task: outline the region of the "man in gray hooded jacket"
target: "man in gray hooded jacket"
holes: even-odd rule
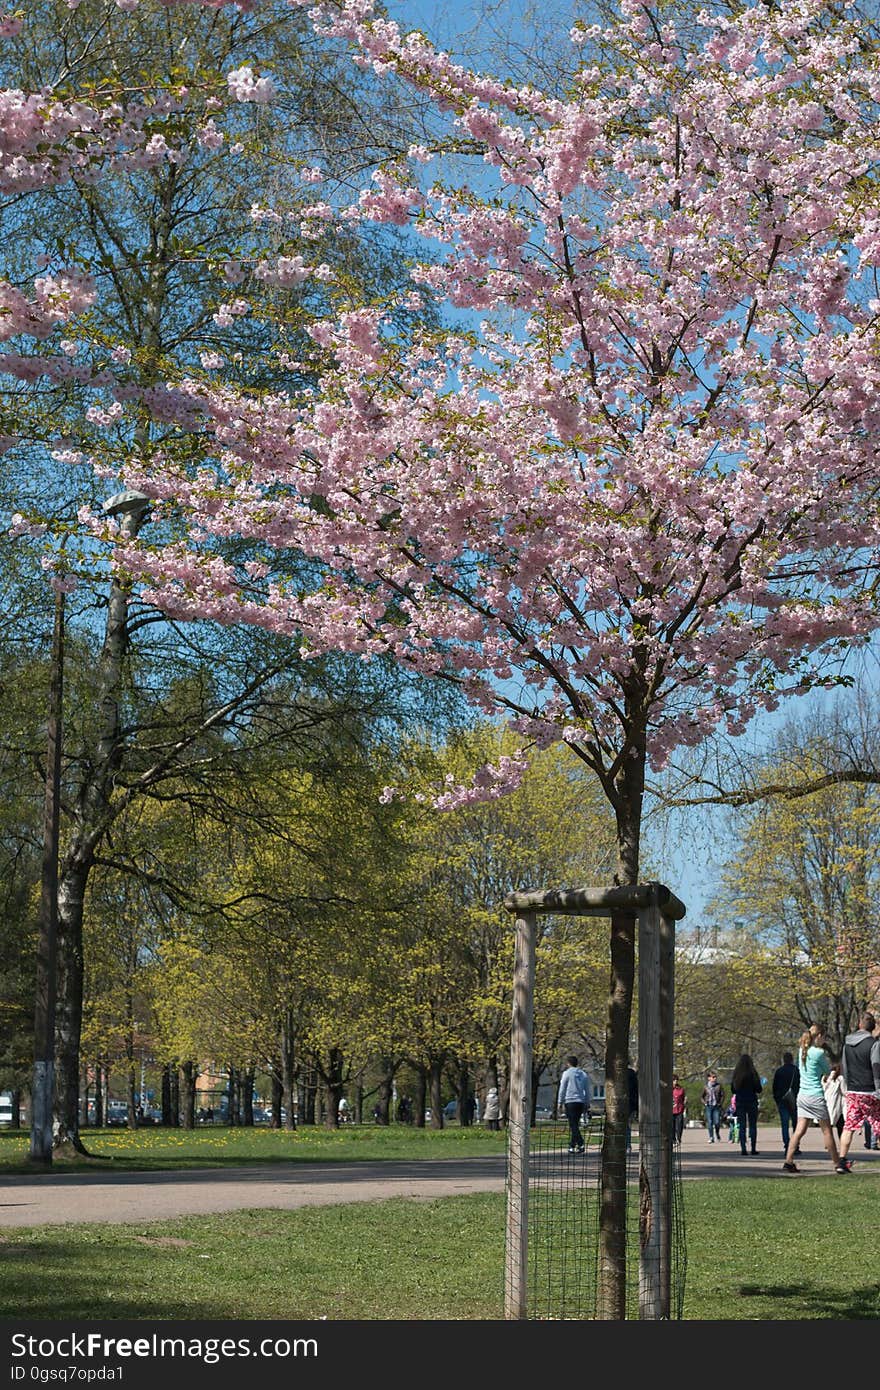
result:
[[[880,1135],[880,1038],[875,1036],[876,1022],[873,1014],[866,1012],[859,1018],[859,1028],[846,1037],[842,1054],[842,1072],[846,1088],[846,1112],[840,1144],[840,1162],[848,1165],[847,1156],[854,1133],[862,1129],[865,1122],[869,1122],[875,1139]]]
[[[582,1153],[586,1150],[580,1126],[581,1117],[585,1114],[589,1118],[592,1089],[588,1075],[578,1064],[577,1056],[571,1055],[566,1058],[568,1065],[560,1079],[557,1105],[563,1108],[569,1124],[570,1134],[569,1153]]]

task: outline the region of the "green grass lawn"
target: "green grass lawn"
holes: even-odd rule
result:
[[[501,1317],[504,1198],[499,1193],[423,1201],[403,1199],[281,1212],[264,1210],[123,1226],[101,1225],[12,1229],[0,1236],[0,1312],[24,1318],[403,1319],[492,1319]],[[880,1317],[880,1284],[876,1256],[876,1213],[880,1192],[880,1173],[862,1173],[845,1180],[823,1178],[697,1181],[684,1183],[689,1263],[684,1316],[690,1319],[872,1319]]]
[[[63,1161],[64,1171],[95,1167],[140,1170],[164,1170],[237,1166],[261,1163],[434,1158],[505,1154],[507,1133],[452,1126],[440,1131],[405,1126],[346,1125],[335,1131],[313,1126],[290,1132],[259,1128],[204,1127],[191,1131],[150,1126],[130,1133],[125,1127],[83,1131],[83,1139],[94,1160]],[[33,1172],[27,1160],[29,1140],[27,1134],[0,1130],[0,1174]]]

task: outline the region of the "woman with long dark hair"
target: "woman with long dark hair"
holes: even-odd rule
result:
[[[736,1112],[738,1123],[741,1152],[745,1156],[747,1152],[747,1130],[752,1154],[756,1154],[758,1102],[758,1097],[762,1090],[762,1083],[750,1055],[743,1053],[733,1073],[731,1085],[736,1099]]]

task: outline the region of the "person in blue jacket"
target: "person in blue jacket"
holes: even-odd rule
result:
[[[569,1153],[585,1153],[584,1139],[580,1127],[581,1117],[589,1118],[592,1095],[592,1088],[588,1075],[578,1064],[577,1055],[569,1055],[566,1060],[568,1064],[560,1079],[557,1103],[559,1108],[563,1109],[569,1125],[570,1135]]]

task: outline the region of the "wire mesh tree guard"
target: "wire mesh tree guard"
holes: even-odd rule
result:
[[[685,905],[663,884],[651,883],[604,889],[591,888],[511,893],[503,905],[516,916],[510,1072],[504,1314],[506,1319],[595,1317],[596,1305],[601,1169],[601,1124],[590,1121],[585,1155],[569,1155],[561,1126],[546,1126],[538,1133],[533,1154],[530,1134],[536,940],[538,914],[602,916],[631,911],[638,920],[638,1027],[639,1105],[638,1153],[629,1155],[622,1179],[626,1186],[626,1315],[649,1321],[681,1316],[686,1265],[680,1165],[673,1147],[671,1094],[673,1067],[674,965],[674,923],[685,915]]]

